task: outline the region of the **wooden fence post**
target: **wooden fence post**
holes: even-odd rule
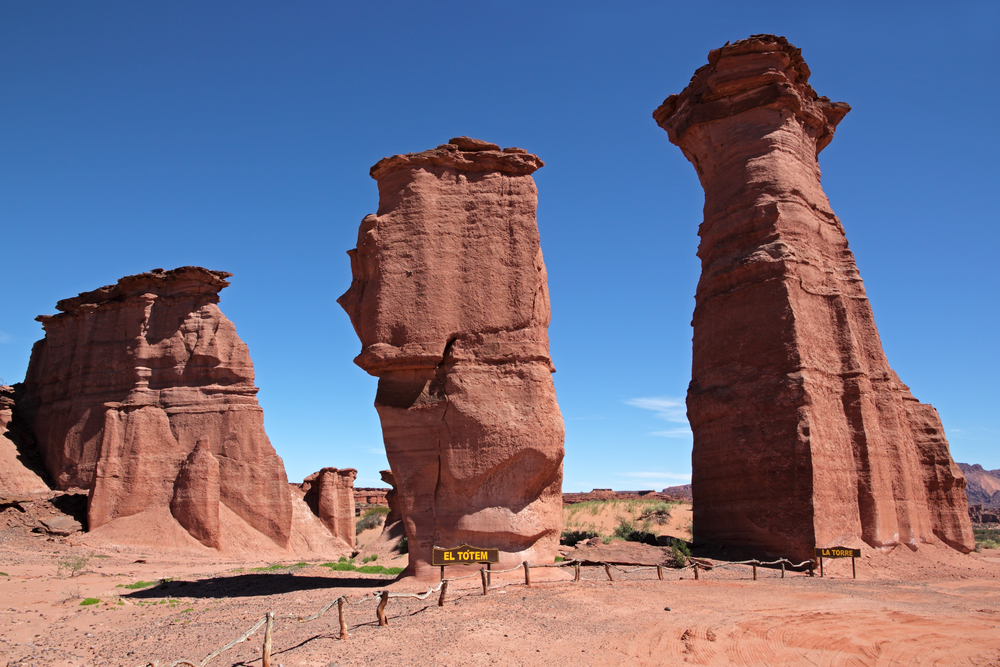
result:
[[[441,594],[439,598],[438,605],[439,607],[444,605],[446,595],[448,587],[448,580],[443,580],[441,590]]]
[[[753,580],[756,581],[757,579],[757,564],[755,560],[752,564],[753,576]]]
[[[268,611],[266,614],[266,622],[262,652],[262,661],[263,667],[271,667],[272,632],[274,615],[272,611]]]
[[[579,582],[580,580],[581,573],[580,568],[581,566],[579,562],[578,562],[574,564],[575,571],[575,575],[574,582]]]
[[[344,612],[344,607],[345,599],[342,595],[338,600],[338,612],[340,627],[340,640],[346,640],[347,636],[347,629]]]
[[[481,568],[480,572],[482,581],[483,595],[488,595],[488,585],[487,576],[485,568]]]
[[[693,566],[694,576],[695,581],[699,580],[699,565],[696,561]]]
[[[530,574],[530,567],[528,562],[524,560],[523,564],[525,580],[525,585],[530,587],[531,583]]]
[[[661,564],[656,566],[657,570],[657,575],[659,580],[663,582],[663,575],[662,568]]]
[[[604,565],[605,567],[606,573],[610,581],[614,581],[611,571],[611,568],[609,563],[605,563]]]
[[[781,579],[785,578],[785,563],[782,559],[780,563],[781,567]]]
[[[389,597],[389,591],[383,591],[381,595],[381,600],[377,608],[377,614],[379,626],[387,626],[387,620],[385,610]]]

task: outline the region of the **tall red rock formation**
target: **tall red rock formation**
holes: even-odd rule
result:
[[[814,546],[844,545],[886,547],[941,541],[965,553],[974,548],[961,473],[951,459],[939,417],[933,407],[919,403],[887,364],[866,294],[843,230],[820,185],[819,154],[850,107],[819,96],[808,83],[809,71],[798,50],[781,37],[760,34],[714,51],[681,94],[669,96],[653,117],[695,167],[705,192],[704,221],[699,229],[702,266],[694,316],[693,375],[688,394],[688,415],[694,434],[693,466],[694,530],[698,540],[754,547],[777,554],[810,557]]]
[[[339,301],[349,315],[363,346],[355,362],[379,380],[376,403],[408,542],[411,575],[434,576],[430,561],[432,546],[452,547],[463,543],[500,549],[504,565],[555,558],[561,524],[561,468],[564,430],[552,383],[547,331],[550,317],[547,283],[536,220],[537,190],[531,174],[544,163],[526,152],[460,136],[433,150],[381,159],[370,172],[379,185],[379,213],[366,216],[360,226],[357,248],[350,251],[353,283]]]
[[[184,267],[169,271],[160,270],[123,278],[116,284],[58,302],[59,315],[39,317],[47,334],[33,349],[26,380],[22,410],[58,488],[79,487],[90,489],[89,520],[91,529],[151,509],[173,507],[177,519],[205,544],[217,544],[211,509],[195,510],[191,506],[196,494],[214,498],[215,489],[199,487],[181,468],[210,473],[218,466],[218,499],[236,516],[283,548],[288,545],[292,519],[292,503],[283,466],[264,432],[262,411],[257,402],[252,362],[232,323],[218,310],[218,294],[231,274],[194,267]],[[191,454],[200,439],[208,441],[204,453]]]
[[[37,456],[32,437],[16,423],[15,416],[16,397],[19,392],[13,386],[1,385],[0,390],[0,497],[13,497],[51,491],[43,476],[41,462],[36,460]]]
[[[355,520],[355,503],[353,483],[357,475],[356,469],[340,469],[327,467],[305,478],[301,486],[305,493],[304,500],[313,512],[327,527],[332,534],[340,538],[353,548],[356,543]]]

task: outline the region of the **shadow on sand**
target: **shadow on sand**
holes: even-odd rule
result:
[[[176,580],[161,583],[156,586],[121,595],[127,599],[147,599],[171,597],[198,598],[251,597],[277,595],[298,591],[330,589],[382,589],[396,579],[383,579],[343,577],[297,576],[289,573],[253,573],[211,578],[192,581]]]

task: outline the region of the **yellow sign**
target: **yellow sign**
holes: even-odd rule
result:
[[[460,564],[499,563],[499,550],[473,547],[467,544],[449,549],[434,547],[432,553],[432,566],[438,566]]]
[[[861,558],[861,550],[845,547],[841,547],[822,548],[815,548],[815,556],[822,558]]]

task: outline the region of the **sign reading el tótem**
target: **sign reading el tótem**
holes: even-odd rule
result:
[[[845,547],[839,547],[819,548],[815,548],[815,556],[821,558],[861,558],[861,550]]]
[[[432,553],[432,566],[438,566],[460,564],[499,563],[499,550],[474,547],[466,544],[448,549],[434,547]]]

